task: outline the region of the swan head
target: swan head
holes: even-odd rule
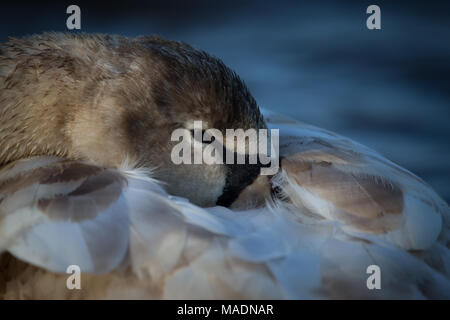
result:
[[[32,156],[53,155],[74,159],[82,159],[107,167],[120,167],[126,159],[131,159],[139,166],[152,169],[154,177],[162,181],[169,193],[186,198],[200,206],[229,205],[238,198],[242,190],[256,179],[262,166],[257,162],[240,164],[227,162],[223,154],[223,163],[192,159],[191,163],[174,160],[174,149],[183,141],[191,146],[190,153],[203,152],[212,142],[204,141],[203,133],[213,128],[223,136],[222,145],[228,145],[227,129],[266,129],[266,124],[254,99],[241,79],[220,60],[186,44],[154,37],[131,38],[105,35],[46,33],[25,38],[12,40],[1,47],[7,60],[0,59],[0,74],[10,74],[6,79],[0,77],[0,81],[8,81],[8,91],[0,91],[0,98],[7,113],[0,121],[0,137],[5,133],[8,138],[0,140],[0,164]],[[238,149],[247,158],[246,151],[242,152],[238,142],[229,149],[235,156]],[[195,134],[196,126],[201,122],[200,136]],[[33,69],[27,66],[28,59],[34,59]],[[174,137],[182,129],[182,134]]]
[[[149,50],[152,58],[158,61],[157,81],[149,81],[148,89],[151,99],[149,105],[142,109],[132,110],[125,114],[123,124],[124,130],[132,144],[135,153],[143,162],[145,166],[156,168],[154,172],[157,178],[165,182],[167,190],[170,194],[186,197],[192,202],[201,206],[230,205],[237,199],[244,188],[253,183],[260,173],[261,165],[248,163],[248,154],[244,155],[247,160],[244,164],[237,164],[237,159],[234,153],[232,164],[226,161],[226,143],[234,138],[227,135],[227,130],[266,129],[266,124],[253,97],[241,79],[220,60],[185,44],[152,38],[142,40],[143,46]],[[223,163],[207,161],[211,155],[221,158]],[[248,144],[248,140],[237,141],[232,152],[238,151],[239,143]],[[188,157],[180,159],[180,155],[188,153]],[[217,133],[213,138],[210,133]],[[219,150],[222,154],[216,154]]]
[[[261,164],[236,164],[237,158],[233,157],[234,163],[227,163],[225,145],[230,138],[227,134],[227,129],[257,130],[266,128],[266,124],[255,100],[242,80],[220,60],[202,51],[197,50],[187,44],[156,38],[139,37],[128,47],[135,57],[130,63],[129,67],[133,72],[116,86],[111,96],[113,105],[127,106],[120,109],[119,118],[112,122],[117,127],[122,145],[121,149],[143,166],[153,169],[154,177],[162,181],[170,194],[185,197],[197,205],[206,206],[222,205],[228,206],[239,197],[242,190],[256,179],[260,172]],[[222,146],[222,163],[212,163],[203,157],[208,153],[206,148],[211,148],[211,141],[206,141],[205,134],[210,128],[221,134],[223,139],[215,142],[216,146]],[[179,160],[181,144],[184,148],[182,152],[191,161]],[[202,154],[201,161],[195,160],[195,152]],[[233,152],[237,151],[241,142],[237,141]],[[107,130],[117,137],[114,127]]]

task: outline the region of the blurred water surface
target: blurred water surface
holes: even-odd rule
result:
[[[184,41],[218,56],[244,79],[261,107],[272,109],[300,120],[338,132],[375,149],[394,161],[419,175],[429,183],[449,202],[450,198],[450,102],[450,1],[335,1],[263,1],[159,1],[87,2],[77,1],[82,13],[82,31],[123,34],[129,36],[144,34],[157,34],[172,39]],[[10,4],[0,4],[0,40],[5,40],[7,36],[19,36],[47,31],[65,31],[66,9],[72,2],[62,1],[53,3],[45,1],[29,2],[20,1]],[[382,30],[367,30],[365,23],[367,17],[365,10],[369,4],[378,4],[381,8]]]

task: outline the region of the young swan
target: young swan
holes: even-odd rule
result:
[[[318,298],[386,299],[450,298],[450,210],[447,204],[421,179],[370,149],[343,136],[262,110],[268,127],[279,129],[279,152],[282,170],[271,179],[276,197],[265,206],[254,208],[251,203],[269,189],[268,176],[257,176],[261,165],[174,165],[171,160],[171,131],[181,127],[191,129],[195,120],[202,120],[205,128],[265,128],[265,123],[254,101],[240,80],[219,61],[186,45],[157,39],[48,34],[8,42],[0,51],[0,298],[116,298],[287,299]],[[145,173],[145,168],[155,168],[157,177],[164,180],[170,193],[179,194],[205,206],[232,203],[233,210],[218,206],[203,209],[179,197],[172,197]],[[72,290],[77,281],[71,282],[74,265],[78,267],[80,290]],[[138,168],[118,167],[127,159],[138,161]],[[236,210],[236,202],[246,210]]]
[[[0,153],[0,166],[18,159],[34,156],[50,155],[73,159],[87,160],[101,166],[117,168],[127,159],[131,159],[139,165],[148,168],[155,168],[154,177],[165,182],[167,191],[171,194],[186,197],[192,202],[202,206],[230,205],[245,187],[253,182],[260,172],[260,165],[188,164],[175,165],[171,160],[171,149],[179,142],[171,140],[171,133],[178,128],[192,129],[194,121],[202,121],[203,129],[216,128],[225,136],[225,129],[267,128],[255,101],[240,78],[219,60],[186,44],[154,37],[125,38],[121,36],[50,33],[18,39],[10,39],[0,46]]]

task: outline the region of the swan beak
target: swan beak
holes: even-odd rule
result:
[[[271,176],[263,175],[259,175],[252,184],[243,189],[236,200],[231,204],[230,208],[240,210],[244,210],[252,208],[264,206],[267,199],[271,198],[271,185],[270,180]]]

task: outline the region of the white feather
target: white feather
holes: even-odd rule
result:
[[[404,195],[400,227],[385,233],[372,233],[349,221],[346,212],[295,181],[289,172],[281,173],[272,180],[281,189],[284,200],[268,201],[265,207],[234,211],[223,207],[199,208],[185,199],[168,195],[163,185],[151,178],[151,170],[136,168],[130,160],[118,171],[108,169],[105,173],[124,180],[117,198],[106,197],[115,190],[101,189],[68,201],[69,208],[55,219],[40,210],[38,199],[55,197],[59,192],[68,195],[96,176],[44,185],[37,180],[9,194],[0,194],[0,247],[22,260],[52,272],[64,272],[67,265],[76,264],[86,273],[110,272],[109,285],[103,285],[105,278],[90,278],[91,289],[85,289],[87,297],[140,297],[204,299],[223,298],[311,299],[320,298],[450,298],[449,212],[447,204],[430,188],[418,178],[369,149],[328,131],[287,120],[265,111],[270,126],[280,128],[281,154],[288,157],[296,152],[307,150],[303,142],[321,140],[323,144],[310,144],[335,160],[334,166],[343,172],[358,175],[375,176],[373,182],[382,186],[398,185]],[[27,173],[39,168],[58,164],[58,160],[37,158],[21,162],[0,172],[0,181],[13,178],[26,179]],[[367,267],[374,264],[381,268],[381,290],[368,290],[367,285]],[[97,207],[97,214],[73,221],[74,205]],[[384,217],[383,223],[395,225],[398,221]],[[33,297],[39,297],[43,290],[35,289]],[[42,271],[36,272],[29,277],[43,277]],[[107,207],[101,206],[106,200],[112,201]],[[54,286],[63,285],[55,281]]]

